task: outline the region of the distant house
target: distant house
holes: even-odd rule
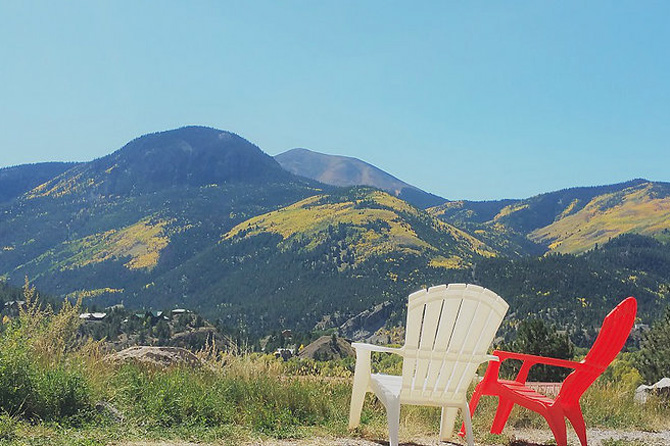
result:
[[[13,315],[18,315],[20,308],[24,306],[26,302],[24,301],[9,301],[4,304],[4,309],[8,314]]]
[[[82,313],[79,315],[79,319],[86,321],[95,322],[104,320],[107,315],[107,313],[100,312],[96,312],[90,313],[86,312],[88,313]]]
[[[148,311],[136,313],[135,312],[134,317],[144,320],[149,319],[153,326],[161,320],[169,320],[169,317],[166,316],[163,311]]]
[[[278,348],[274,353],[275,358],[280,359],[278,358],[282,358],[285,362],[289,359],[294,356],[295,351],[294,349],[286,348]]]

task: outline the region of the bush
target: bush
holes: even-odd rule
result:
[[[12,414],[20,413],[25,407],[25,403],[33,392],[32,372],[33,367],[28,357],[26,347],[19,336],[17,331],[9,329],[0,338],[0,410]]]
[[[74,339],[78,323],[78,307],[64,304],[60,314],[54,315],[50,308],[41,308],[34,289],[26,285],[24,292],[26,303],[18,318],[9,322],[0,336],[0,410],[12,415],[18,415],[32,419],[37,418],[45,420],[62,420],[89,413],[92,406],[92,398],[86,378],[74,364],[66,360],[66,352]]]
[[[177,368],[166,371],[149,370],[143,367],[127,365],[115,374],[112,385],[121,389],[121,396],[128,408],[128,412],[141,424],[164,426],[173,426],[183,424],[193,424],[212,425],[231,422],[233,407],[222,404],[215,379],[205,373],[181,368]]]
[[[34,388],[31,401],[35,406],[26,408],[30,415],[36,416],[44,420],[55,421],[66,419],[72,419],[78,416],[87,416],[92,407],[91,394],[87,381],[80,371],[68,369],[61,365],[57,368],[33,372]]]

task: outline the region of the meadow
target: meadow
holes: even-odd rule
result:
[[[197,352],[204,366],[196,368],[182,366],[165,369],[135,364],[113,364],[105,360],[101,343],[83,339],[78,334],[79,306],[67,304],[57,313],[39,305],[33,290],[24,309],[14,318],[5,318],[0,335],[0,445],[97,445],[143,440],[174,440],[223,444],[237,444],[265,438],[357,437],[371,439],[387,439],[385,411],[370,395],[364,407],[361,427],[352,433],[347,430],[347,421],[353,364],[353,359],[324,362],[294,359],[284,362],[269,355],[222,352],[212,346]],[[625,354],[592,387],[582,399],[587,426],[642,431],[667,430],[670,426],[670,410],[666,401],[654,399],[644,406],[633,403],[633,393],[641,378]],[[401,438],[436,436],[439,429],[439,408],[403,407],[401,418]],[[513,435],[492,436],[487,433],[495,408],[493,398],[484,398],[474,418],[476,440],[484,444],[513,444]],[[545,428],[544,419],[520,408],[514,410],[506,431],[530,427]],[[398,374],[401,365],[397,358],[382,353],[374,358],[376,370]]]

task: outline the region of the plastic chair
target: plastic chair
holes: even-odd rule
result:
[[[470,411],[473,415],[481,395],[490,395],[499,397],[498,408],[491,429],[492,434],[501,434],[514,404],[518,404],[542,415],[547,421],[554,435],[558,446],[567,446],[567,438],[565,416],[569,419],[579,439],[582,446],[587,446],[585,423],[579,402],[581,396],[609,365],[613,361],[624,345],[633,326],[638,305],[634,297],[629,297],[623,301],[608,314],[592,347],[584,359],[578,362],[503,351],[492,352],[501,360],[489,365],[482,381],[477,385],[470,402]],[[537,392],[525,386],[530,368],[537,364],[542,364],[573,369],[572,373],[566,377],[555,400]],[[523,361],[521,368],[514,381],[498,379],[500,364],[507,359],[515,359]],[[459,434],[463,436],[463,427]]]
[[[442,407],[440,438],[445,440],[451,437],[457,412],[461,408],[466,422],[468,445],[474,445],[466,393],[478,367],[483,362],[499,358],[486,354],[509,305],[501,298],[489,290],[475,285],[451,284],[433,287],[413,293],[409,297],[407,316],[405,345],[401,348],[382,347],[361,343],[353,343],[357,356],[351,402],[349,424],[350,430],[358,426],[366,391],[373,391],[386,408],[391,446],[398,446],[399,413],[401,404],[426,405]],[[371,374],[371,351],[395,353],[403,357],[402,376]]]

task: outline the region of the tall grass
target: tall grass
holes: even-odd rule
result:
[[[58,314],[54,314],[50,307],[41,308],[34,289],[26,285],[24,291],[26,301],[17,318],[4,325],[0,340],[0,410],[13,416],[22,416],[30,419],[75,421],[79,418],[88,416],[92,408],[91,396],[84,370],[73,356],[67,354],[73,345],[78,324],[78,305],[73,306],[66,303]]]
[[[3,327],[0,333],[0,444],[21,445],[18,439],[30,435],[39,437],[42,444],[101,444],[111,441],[142,438],[174,438],[196,441],[232,441],[262,435],[280,438],[313,435],[355,435],[377,439],[387,437],[385,410],[375,398],[369,395],[363,410],[361,427],[353,434],[346,430],[353,361],[325,362],[292,360],[285,363],[268,356],[223,354],[213,349],[199,352],[206,366],[197,369],[178,367],[161,369],[138,365],[113,365],[106,362],[99,345],[77,338],[79,305],[66,305],[57,313],[39,306],[33,289],[26,286],[27,305],[18,316]],[[664,401],[653,399],[643,407],[633,403],[633,390],[639,379],[631,361],[618,362],[582,398],[587,426],[623,429],[657,430],[670,428],[670,412]],[[439,408],[408,406],[401,411],[401,437],[436,435],[439,428]],[[496,399],[484,397],[474,418],[475,431],[483,442],[505,442],[504,438],[486,436],[495,412]],[[509,431],[521,427],[547,428],[545,421],[536,414],[517,407],[508,422]],[[387,355],[375,355],[375,371],[399,374],[401,367],[399,358]],[[98,413],[95,408],[101,401],[123,414],[123,425]]]

